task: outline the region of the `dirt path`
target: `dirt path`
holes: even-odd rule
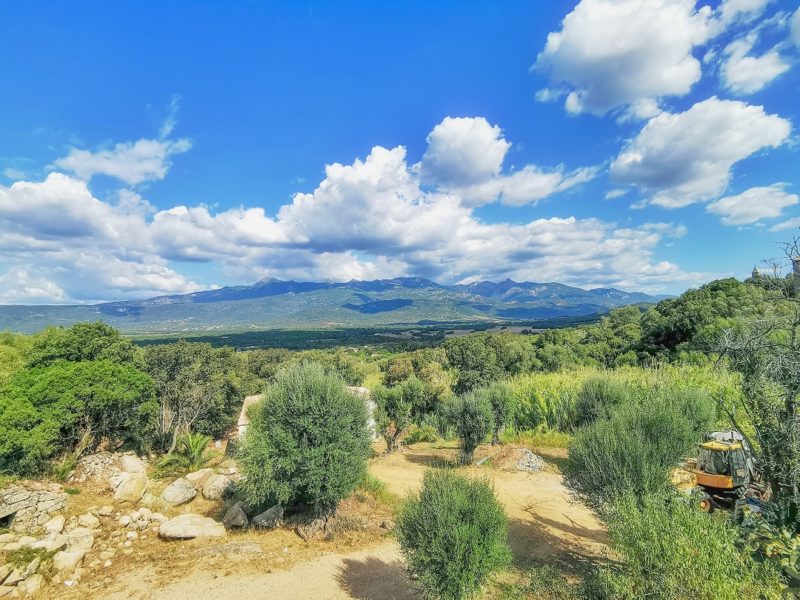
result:
[[[271,560],[268,567],[243,559],[236,568],[210,569],[199,565],[189,573],[177,574],[167,582],[142,568],[124,574],[115,581],[114,592],[99,596],[116,600],[174,600],[202,598],[206,600],[283,599],[371,599],[375,598],[405,600],[417,597],[404,569],[398,546],[394,541],[384,539],[366,548],[348,552],[318,554],[290,565],[282,571]],[[515,566],[525,568],[536,562],[548,562],[567,572],[581,571],[603,551],[605,534],[591,513],[582,505],[572,502],[558,474],[552,471],[534,473],[506,472],[484,467],[471,467],[462,471],[468,475],[491,478],[509,517],[509,543],[513,552]],[[455,453],[452,449],[425,445],[391,456],[371,460],[370,472],[385,483],[389,491],[401,497],[419,489],[426,469],[451,459]],[[479,450],[478,457],[494,451],[489,447]]]

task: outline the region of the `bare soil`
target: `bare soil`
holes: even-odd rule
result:
[[[341,507],[347,526],[330,540],[305,542],[289,529],[231,534],[224,540],[195,540],[187,542],[167,542],[156,539],[145,540],[128,556],[119,556],[110,569],[87,573],[76,588],[59,588],[58,598],[89,600],[100,599],[173,600],[201,598],[205,600],[282,599],[406,599],[418,597],[404,567],[399,549],[391,534],[380,528],[381,521],[391,517],[390,508],[359,492]],[[535,473],[499,471],[491,466],[491,459],[482,466],[462,469],[463,474],[491,479],[509,517],[509,544],[514,555],[514,566],[523,569],[535,564],[548,563],[568,573],[580,573],[605,550],[605,532],[587,508],[573,500],[563,485],[557,466],[562,452],[554,452],[551,468]],[[453,445],[420,444],[389,456],[380,456],[370,461],[370,473],[385,483],[389,491],[401,497],[420,488],[425,469],[452,462],[457,454]],[[501,449],[484,446],[476,451],[476,459],[497,453]]]

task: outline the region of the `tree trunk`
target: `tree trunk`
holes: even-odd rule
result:
[[[474,453],[474,449],[467,449],[462,447],[460,452],[459,461],[461,465],[471,465],[473,461]]]

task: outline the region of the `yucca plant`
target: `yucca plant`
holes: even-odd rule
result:
[[[208,445],[212,439],[209,435],[189,432],[178,437],[176,448],[174,452],[163,457],[157,464],[162,471],[184,471],[189,472],[198,470],[207,466],[210,461],[219,456],[219,452],[208,449]]]

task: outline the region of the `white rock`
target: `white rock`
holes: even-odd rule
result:
[[[67,541],[67,550],[71,551],[82,550],[84,553],[91,549],[94,541],[93,531],[87,528],[79,527],[65,534]]]
[[[98,514],[102,517],[107,517],[111,516],[113,512],[113,508],[109,505],[105,505],[99,509]]]
[[[111,567],[113,563],[112,562],[109,558],[108,560],[107,560],[103,563],[103,567],[106,568],[107,568]]]
[[[168,517],[167,517],[161,513],[156,512],[151,514],[151,520],[157,522],[162,523],[168,520]]]
[[[18,543],[19,543],[21,547],[28,546],[37,541],[35,537],[31,536],[23,536],[19,538]]]
[[[168,520],[160,525],[159,532],[160,537],[170,539],[188,539],[200,537],[224,537],[226,533],[224,526],[220,523],[210,518],[191,513],[186,513]]]
[[[0,567],[0,583],[3,583],[4,579],[9,575],[10,575],[14,568],[11,564],[2,564]]]
[[[95,529],[99,527],[100,523],[99,519],[90,513],[86,513],[78,517],[78,522],[79,526],[84,527],[90,529]]]
[[[143,507],[139,507],[138,511],[140,514],[140,519],[144,519],[149,520],[152,518],[152,512],[149,508]]]
[[[168,504],[175,506],[191,501],[196,496],[197,492],[191,483],[187,479],[181,478],[171,483],[164,491],[161,498]]]
[[[76,550],[72,551],[61,551],[56,553],[53,557],[53,568],[57,571],[67,571],[75,569],[83,559],[85,555],[85,551],[81,550]]]
[[[127,532],[126,537],[129,540],[134,540],[138,539],[139,535],[136,531],[131,531]]]
[[[24,579],[23,574],[19,569],[14,569],[6,578],[3,582],[4,585],[11,586],[17,585],[21,581]]]
[[[199,491],[203,485],[214,473],[213,469],[209,468],[205,468],[185,475],[185,479],[189,481],[193,485],[195,489]]]
[[[23,596],[34,596],[41,590],[45,583],[45,579],[43,575],[39,574],[33,574],[22,582],[19,583],[18,588]]]
[[[148,482],[146,473],[126,473],[124,478],[115,491],[113,499],[117,502],[123,502],[136,503],[141,499],[145,492]]]
[[[232,480],[228,477],[224,475],[215,475],[207,480],[203,485],[202,490],[202,494],[206,499],[215,501],[222,500],[224,497],[233,493],[235,486]]]
[[[119,526],[126,527],[131,523],[132,520],[130,516],[128,515],[124,515],[118,519]]]
[[[146,473],[146,466],[141,459],[134,455],[123,455],[120,460],[121,471],[129,473]]]
[[[9,533],[0,534],[0,544],[12,543],[17,541],[20,538],[17,535]]]
[[[41,539],[31,544],[31,549],[43,549],[48,552],[52,552],[63,549],[66,546],[67,540],[66,536],[62,535],[54,535],[56,536]]]
[[[49,534],[59,534],[63,531],[66,521],[64,515],[58,515],[53,517],[45,523],[44,530]]]

